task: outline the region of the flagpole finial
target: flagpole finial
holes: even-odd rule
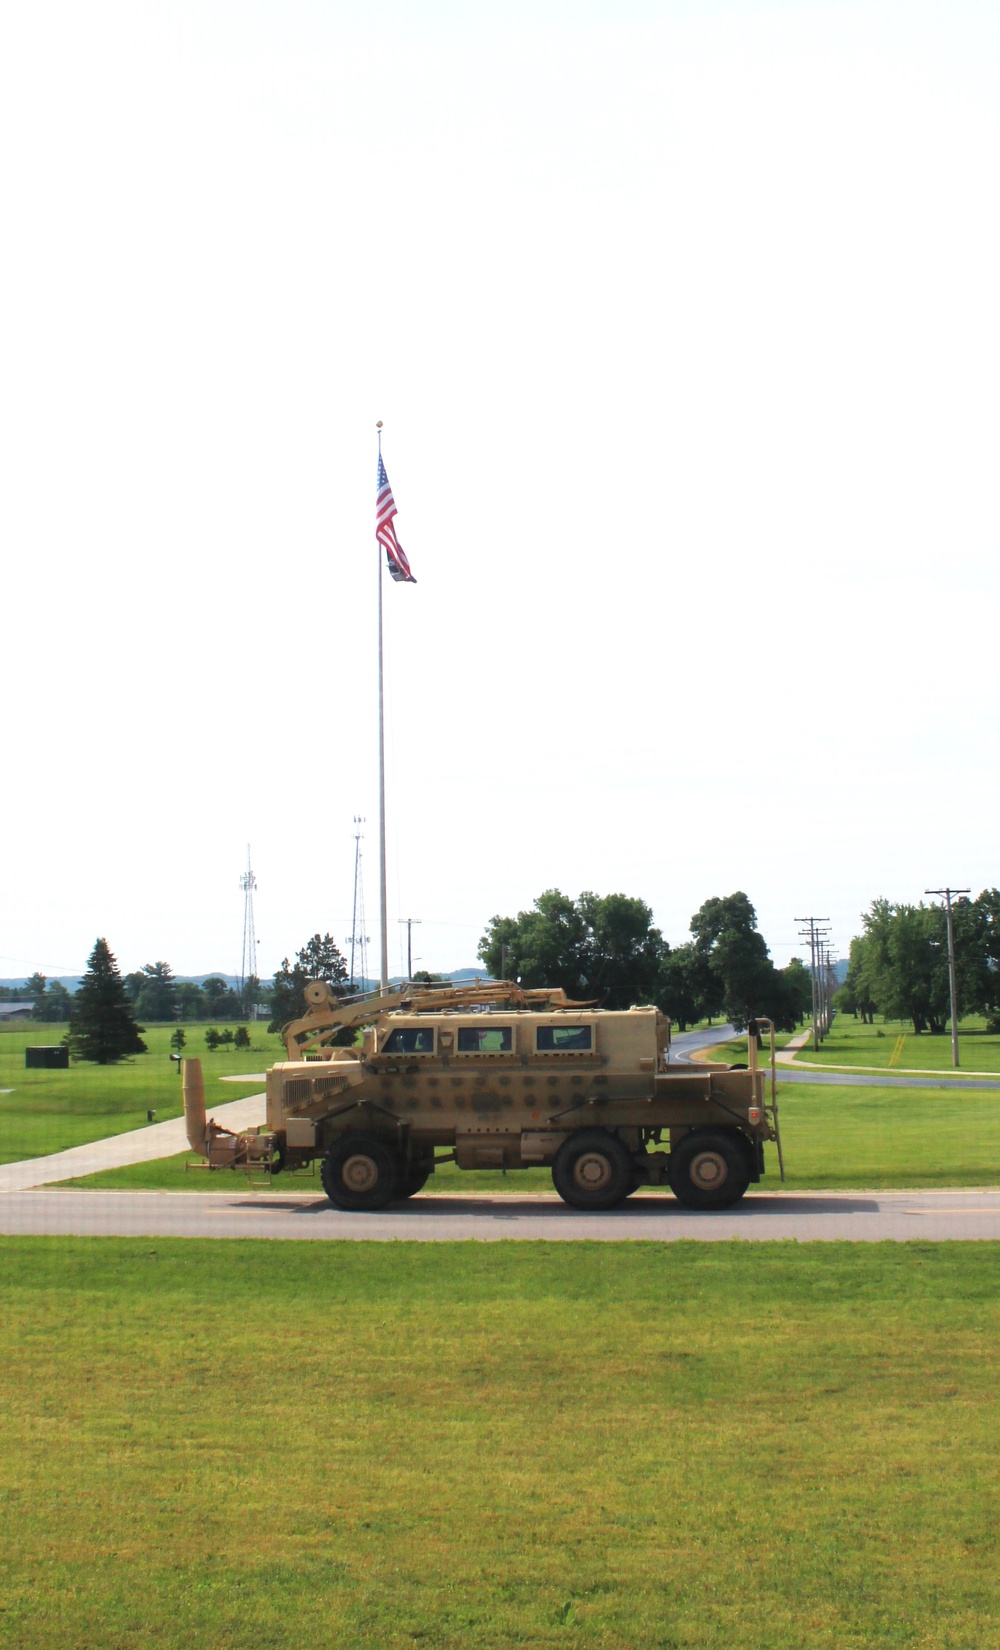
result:
[[[379,455],[381,452],[381,432],[383,427],[383,423],[380,419],[376,424],[376,428],[378,432],[378,443]]]

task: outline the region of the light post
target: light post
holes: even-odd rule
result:
[[[407,980],[412,984],[412,925],[421,923],[422,919],[408,918],[398,918],[400,924],[405,923],[407,927]]]

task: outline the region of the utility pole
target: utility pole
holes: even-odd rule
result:
[[[952,903],[952,898],[971,893],[970,889],[946,889],[925,889],[925,894],[944,897],[946,915],[950,999],[952,1052],[954,1068],[959,1068],[957,996]]]
[[[818,1052],[820,1037],[822,990],[819,975],[819,951],[822,935],[829,932],[829,928],[822,928],[818,925],[828,922],[829,918],[809,916],[794,919],[797,923],[808,924],[808,929],[799,929],[800,937],[809,941],[810,949],[810,972],[811,978],[813,1051]]]
[[[401,924],[405,922],[407,929],[407,978],[408,982],[412,982],[413,973],[412,968],[412,928],[413,924],[420,925],[422,919],[417,919],[410,917],[397,919]]]
[[[835,966],[837,960],[833,948],[828,945],[826,949],[827,961],[827,1033],[831,1029],[834,1011],[833,1006],[833,998],[836,988],[836,975]]]

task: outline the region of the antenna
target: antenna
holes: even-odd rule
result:
[[[244,894],[244,912],[243,941],[240,976],[240,997],[244,1013],[247,1009],[243,1001],[247,980],[257,978],[256,942],[253,905],[253,896],[257,886],[255,877],[252,871],[250,857],[250,845],[247,844],[247,864],[245,873],[240,877],[240,887]]]

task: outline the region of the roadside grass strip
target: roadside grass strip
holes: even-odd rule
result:
[[[781,1085],[779,1072],[779,1109],[788,1190],[904,1189],[1000,1185],[1000,1092],[952,1091],[945,1089],[890,1089],[799,1083]],[[247,1186],[243,1173],[185,1168],[190,1152],[170,1158],[101,1172],[64,1183],[87,1188],[217,1191]],[[470,1194],[527,1196],[553,1193],[550,1170],[542,1168],[511,1172],[458,1170],[454,1164],[442,1164],[420,1196]],[[279,1175],[263,1192],[315,1191],[322,1196],[319,1178]],[[766,1147],[767,1171],[756,1190],[769,1195],[781,1189],[774,1144]],[[671,1194],[643,1187],[642,1196]]]
[[[1000,1349],[996,1245],[735,1245],[274,1245],[241,1242],[2,1239],[6,1305],[0,1329],[0,1645],[35,1650],[66,1644],[96,1650],[189,1650],[189,1646],[478,1650],[575,1645],[634,1650],[861,1650],[870,1646],[973,1650],[1000,1642],[1000,1409],[996,1378]]]

